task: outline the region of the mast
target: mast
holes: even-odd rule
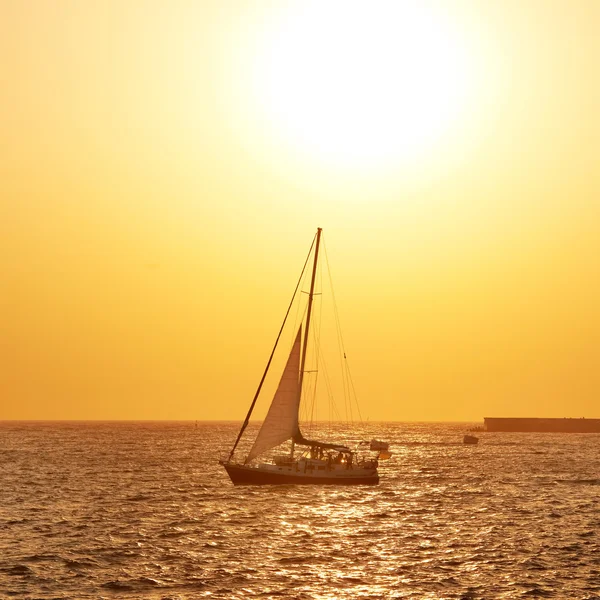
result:
[[[298,396],[298,408],[300,403],[300,399],[305,371],[305,365],[312,310],[316,272],[318,261],[318,257],[322,228],[318,228],[317,231],[313,267],[307,312],[307,316],[304,337],[304,341],[301,358]],[[317,446],[323,448],[329,448],[344,452],[350,452],[349,448],[340,444],[329,443],[305,439],[298,424],[296,433],[292,438],[292,453],[295,444],[310,446]]]
[[[308,304],[306,325],[304,335],[304,340],[300,368],[299,391],[299,396],[301,396],[305,369],[305,365],[309,332],[311,317],[314,292],[314,288],[316,276],[316,272],[318,261],[319,248],[322,228],[318,228],[317,231],[315,251]]]

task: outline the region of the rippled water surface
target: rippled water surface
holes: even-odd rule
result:
[[[217,461],[235,439],[238,423],[28,423],[0,422],[0,598],[106,598],[117,599],[268,598],[314,599],[367,598],[529,598],[600,599],[600,435],[481,433],[479,446],[462,445],[465,424],[370,424],[360,429],[333,432],[356,439],[376,437],[392,442],[393,457],[380,469],[382,483],[375,487],[234,487]]]

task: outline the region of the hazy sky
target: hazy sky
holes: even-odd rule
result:
[[[315,230],[323,226],[345,341],[363,416],[373,420],[479,420],[484,416],[600,416],[600,3],[595,0],[469,0],[403,3],[142,0],[88,1],[0,0],[0,419],[242,419],[255,390]]]

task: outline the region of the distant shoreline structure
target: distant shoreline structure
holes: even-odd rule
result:
[[[506,418],[484,417],[484,430],[490,432],[544,432],[567,433],[600,433],[600,419],[572,418]]]

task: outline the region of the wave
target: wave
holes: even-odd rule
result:
[[[593,486],[600,485],[600,478],[580,478],[578,479],[554,479],[555,483],[563,484],[576,485],[589,485]]]
[[[0,568],[0,571],[10,575],[21,575],[25,576],[30,575],[34,575],[34,572],[29,566],[19,564],[9,567]]]

